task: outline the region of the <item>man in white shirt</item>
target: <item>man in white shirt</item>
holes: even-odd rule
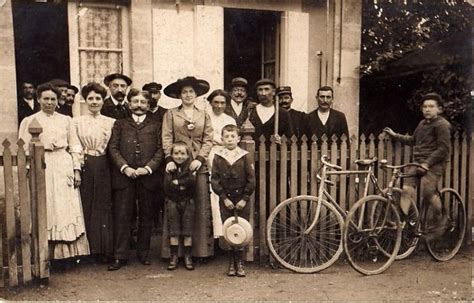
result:
[[[226,106],[225,113],[235,119],[238,127],[240,128],[247,119],[249,110],[248,91],[248,82],[245,78],[241,77],[237,77],[232,79],[229,89],[231,99]]]
[[[256,143],[256,147],[260,146],[258,143],[261,135],[265,136],[268,145],[270,142],[270,136],[275,135],[277,142],[279,144],[281,136],[285,135],[289,141],[293,134],[293,130],[289,113],[287,111],[283,110],[278,111],[278,125],[275,127],[276,122],[275,117],[276,108],[275,107],[275,90],[276,86],[273,80],[264,78],[256,82],[255,86],[259,103],[249,114],[249,119],[255,128],[255,133],[253,134],[253,138]],[[275,128],[277,128],[277,133],[275,134]]]
[[[35,90],[34,86],[32,82],[22,82],[22,89],[20,98],[18,98],[18,125],[20,125],[21,121],[26,117],[31,115],[39,111],[40,109],[39,103],[35,100]]]

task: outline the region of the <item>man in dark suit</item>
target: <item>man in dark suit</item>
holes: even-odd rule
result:
[[[308,138],[311,138],[315,134],[319,141],[324,133],[328,138],[328,142],[331,142],[331,136],[336,135],[339,143],[342,135],[344,133],[349,140],[349,134],[347,122],[345,115],[341,112],[331,108],[333,101],[333,89],[328,86],[320,87],[317,92],[316,98],[318,102],[318,108],[306,116],[305,127]]]
[[[22,90],[20,98],[18,98],[18,126],[21,122],[25,117],[32,115],[40,110],[40,106],[35,97],[35,89],[33,83],[29,82],[22,82]]]
[[[138,233],[137,256],[140,262],[145,265],[150,265],[149,255],[153,216],[152,206],[156,193],[155,191],[159,181],[157,171],[163,157],[163,153],[161,137],[161,125],[147,113],[149,109],[149,93],[132,89],[127,96],[132,113],[130,117],[115,121],[109,145],[109,150],[114,166],[112,170],[112,185],[114,192],[114,263],[109,266],[107,270],[117,270],[127,263],[129,253],[130,229],[135,202],[138,201]]]
[[[104,99],[104,104],[101,110],[101,114],[116,119],[121,119],[126,118],[131,116],[131,112],[129,107],[125,99],[127,90],[130,85],[131,85],[132,81],[130,78],[125,75],[117,73],[107,75],[104,79],[104,84],[109,87],[110,95]]]
[[[282,86],[277,88],[276,93],[280,109],[287,111],[290,115],[294,134],[299,140],[304,133],[304,122],[306,114],[305,113],[291,108],[291,105],[293,101],[292,92],[290,86]]]
[[[275,135],[276,143],[281,143],[281,136],[285,135],[289,139],[293,134],[293,130],[289,113],[284,110],[278,110],[278,125],[275,127],[276,121],[275,117],[277,110],[274,103],[275,91],[276,86],[273,80],[264,78],[256,82],[255,86],[259,103],[256,107],[249,112],[249,121],[253,124],[255,131],[253,135],[253,139],[256,143],[257,149],[259,145],[259,139],[261,135],[265,136],[268,145],[270,142],[270,136]],[[274,132],[277,127],[277,133]]]
[[[248,90],[248,82],[245,78],[241,77],[237,77],[232,79],[231,84],[229,88],[229,92],[231,97],[230,101],[226,104],[225,113],[234,118],[238,127],[241,128],[244,122],[247,120],[249,111]]]
[[[150,83],[145,84],[142,88],[143,91],[147,91],[150,95],[151,99],[150,100],[150,110],[149,110],[153,115],[153,116],[161,121],[163,120],[163,117],[167,109],[161,106],[160,107],[159,101],[161,97],[161,93],[162,85],[158,83],[154,82],[150,82]]]

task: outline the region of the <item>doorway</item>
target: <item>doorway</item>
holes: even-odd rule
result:
[[[20,91],[22,82],[32,82],[35,86],[48,81],[54,78],[60,78],[69,82],[70,78],[68,27],[67,1],[42,2],[22,0],[12,1],[14,32],[15,54],[17,87]]]
[[[255,82],[264,77],[273,79],[278,86],[279,75],[279,49],[280,45],[279,41],[280,29],[279,30],[281,12],[240,9],[224,9],[224,83],[227,85],[231,82],[232,78],[240,76],[247,79],[251,88]]]

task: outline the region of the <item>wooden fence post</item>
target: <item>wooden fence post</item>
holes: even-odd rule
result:
[[[30,159],[30,187],[31,191],[32,225],[33,250],[35,266],[34,276],[46,282],[49,277],[48,245],[47,224],[46,188],[45,181],[44,144],[38,139],[43,129],[35,118],[29,126],[28,130],[32,137],[29,145]]]
[[[242,138],[241,143],[241,147],[245,150],[249,152],[249,158],[255,169],[255,143],[252,138],[253,133],[255,133],[255,129],[249,119],[247,119],[242,126],[240,130]],[[255,221],[254,217],[255,211],[255,191],[250,198],[250,223],[253,228],[255,225]],[[253,239],[247,247],[245,254],[245,261],[254,261],[254,241]],[[255,235],[255,228],[254,230],[254,237]]]

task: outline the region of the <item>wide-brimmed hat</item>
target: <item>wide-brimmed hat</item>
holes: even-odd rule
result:
[[[109,86],[109,84],[112,80],[117,79],[123,79],[129,87],[132,83],[132,81],[128,76],[118,73],[113,73],[108,75],[104,78],[104,82],[106,86]]]
[[[151,93],[157,92],[161,91],[162,87],[162,85],[158,83],[155,82],[151,82],[146,84],[142,87],[142,90],[147,91]]]
[[[229,89],[231,89],[237,86],[245,87],[248,91],[248,83],[247,79],[246,79],[242,77],[236,77],[231,80],[231,83]]]
[[[172,98],[180,99],[181,89],[186,86],[192,86],[196,93],[198,97],[205,94],[209,91],[210,87],[209,83],[206,80],[198,79],[192,76],[187,76],[187,77],[179,79],[175,82],[168,85],[164,90],[165,95]]]
[[[245,218],[239,217],[235,214],[234,216],[228,218],[223,224],[223,234],[224,238],[229,245],[233,247],[237,247],[238,248],[243,247],[249,244],[253,237],[253,230],[251,225]]]

